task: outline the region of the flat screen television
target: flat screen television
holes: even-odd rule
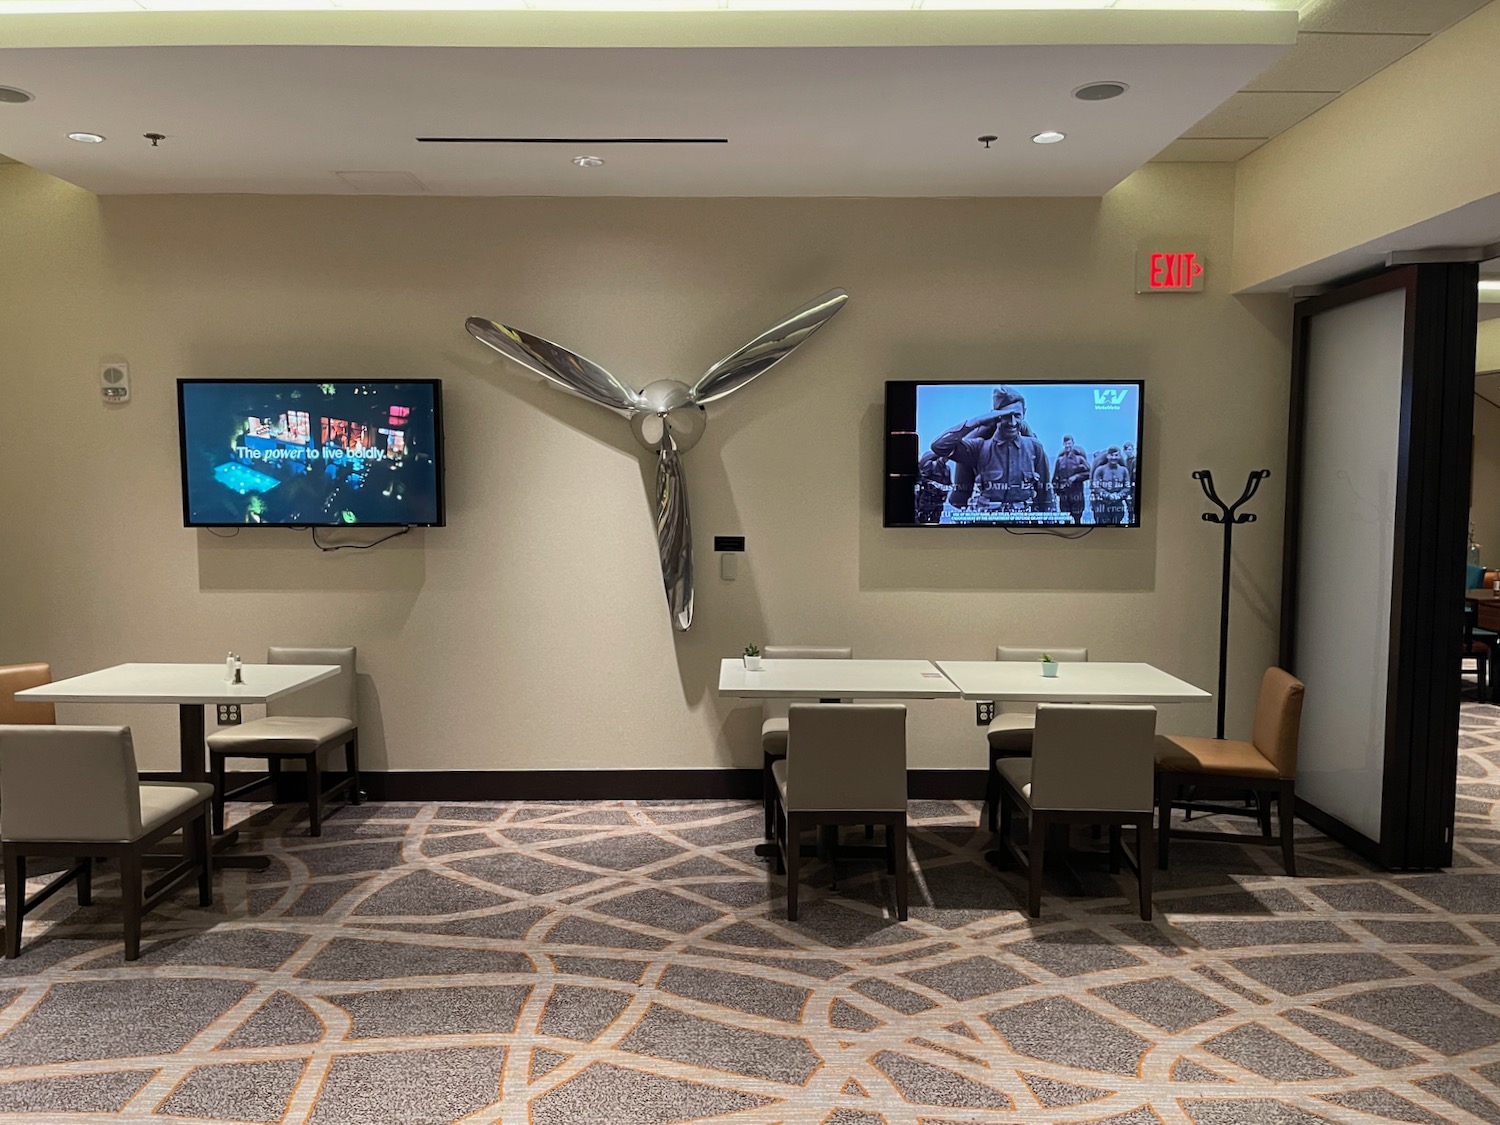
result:
[[[185,526],[376,527],[444,525],[442,386],[438,380],[393,380],[179,379],[178,406]]]
[[[885,527],[1139,527],[1143,381],[1056,382],[988,380],[984,381],[891,381],[886,383]]]

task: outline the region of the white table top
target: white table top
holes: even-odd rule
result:
[[[963,699],[1019,702],[1134,703],[1188,702],[1211,698],[1211,694],[1146,663],[1088,661],[1084,662],[1060,662],[1056,678],[1043,677],[1039,661],[938,661],[937,666],[961,690]]]
[[[959,690],[930,661],[922,660],[763,659],[760,671],[747,671],[740,658],[724,658],[721,663],[718,691],[723,696],[755,698],[804,699],[834,698],[857,699],[959,698]]]
[[[224,663],[200,664],[127,663],[14,693],[21,700],[63,702],[216,704],[221,703],[264,703],[339,674],[338,665],[276,664],[244,664],[242,672],[243,684],[226,683]]]

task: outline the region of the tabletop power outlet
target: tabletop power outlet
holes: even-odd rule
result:
[[[995,703],[991,701],[983,701],[976,704],[976,724],[981,726],[986,725],[995,719]]]
[[[217,705],[217,723],[222,726],[237,725],[241,723],[241,709],[239,704],[221,703]]]

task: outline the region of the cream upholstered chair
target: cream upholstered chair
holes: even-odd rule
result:
[[[768,839],[773,838],[775,826],[775,782],[771,772],[773,763],[785,757],[787,744],[787,715],[789,702],[785,700],[766,700],[763,704],[763,720],[761,734],[763,754],[763,797],[765,824],[764,835]],[[767,660],[786,659],[852,659],[852,648],[831,646],[789,646],[767,645],[762,652],[762,658]]]
[[[989,759],[985,800],[986,824],[990,831],[995,831],[999,791],[999,776],[993,767],[1000,758],[1030,755],[1036,705],[1029,703],[998,703],[994,717],[986,729]],[[996,659],[1003,661],[1026,661],[1039,662],[1044,653],[1063,663],[1088,661],[1087,647],[1067,647],[1041,648],[1006,646],[996,647]]]
[[[1128,857],[1138,876],[1140,917],[1151,919],[1151,871],[1154,848],[1153,816],[1155,707],[1138,705],[1042,704],[1037,707],[1031,757],[1002,757],[993,768],[1001,782],[999,840],[1002,854],[1011,853],[1028,874],[1028,914],[1039,917],[1047,826],[1056,823],[1109,824],[1111,863],[1116,865],[1122,850],[1121,827],[1134,826],[1137,832],[1137,856]],[[1029,815],[1029,846],[1023,855],[1010,838],[1012,808]]]
[[[5,881],[6,957],[20,956],[23,916],[76,877],[79,904],[90,904],[93,857],[117,857],[120,863],[126,961],[139,956],[142,914],[196,874],[200,905],[212,905],[212,861],[207,830],[212,787],[204,783],[140,782],[129,728],[125,727],[0,725],[0,800],[5,810],[0,836]],[[143,886],[143,856],[146,848],[181,828],[185,860],[148,886]],[[26,861],[29,856],[66,857],[76,862],[36,894],[26,898]]]
[[[796,921],[801,833],[821,825],[884,824],[887,868],[895,876],[897,917],[907,919],[907,874],[906,819],[907,795],[905,705],[893,703],[863,704],[797,704],[789,707],[787,756],[772,763],[777,799],[778,867],[787,877],[787,918]]]
[[[1264,673],[1259,693],[1251,742],[1182,736],[1163,736],[1157,739],[1156,762],[1160,832],[1159,864],[1166,869],[1171,836],[1240,843],[1258,842],[1254,835],[1171,828],[1172,807],[1184,788],[1222,787],[1236,791],[1254,790],[1259,798],[1257,811],[1262,834],[1258,841],[1275,845],[1270,829],[1270,799],[1277,801],[1282,857],[1287,876],[1296,875],[1293,839],[1295,804],[1295,783],[1304,683],[1274,665]],[[1193,808],[1233,815],[1246,815],[1247,809],[1203,804],[1194,800]]]
[[[358,747],[355,666],[356,650],[353,646],[329,648],[269,647],[268,663],[340,665],[340,674],[268,703],[266,717],[216,732],[207,739],[214,780],[214,831],[224,831],[224,802],[270,782],[274,788],[280,776],[280,763],[290,759],[304,762],[311,836],[320,836],[324,800],[345,791],[351,804],[361,804]],[[266,758],[270,775],[226,791],[226,760],[231,757]],[[323,758],[339,745],[345,747],[348,776],[324,792],[322,785]]]
[[[18,701],[13,697],[16,691],[42,686],[52,681],[50,666],[44,662],[0,666],[0,724],[56,724],[55,707],[51,702]]]

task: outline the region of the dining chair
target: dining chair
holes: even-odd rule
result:
[[[1031,752],[1036,705],[1031,703],[1001,703],[996,704],[994,717],[987,727],[988,759],[985,805],[986,827],[992,832],[996,829],[999,789],[999,776],[994,768],[996,762],[1003,757],[1028,756]],[[1061,663],[1088,661],[1087,647],[1065,647],[1043,648],[1004,646],[996,647],[996,659],[1003,661],[1027,661],[1038,662],[1045,653]]]
[[[1460,662],[1474,661],[1476,676],[1476,702],[1486,702],[1493,689],[1487,689],[1487,682],[1490,677],[1490,666],[1496,635],[1492,632],[1482,631],[1477,628],[1480,607],[1468,599],[1464,603],[1462,654]]]
[[[1151,870],[1155,848],[1153,821],[1153,757],[1156,708],[1146,705],[1056,704],[1037,704],[1031,757],[1001,757],[992,768],[1000,783],[999,848],[1018,862],[1028,877],[1028,914],[1039,918],[1047,834],[1051,825],[1080,823],[1110,826],[1110,867],[1116,870],[1123,856],[1138,877],[1140,918],[1151,919]],[[1024,852],[1011,839],[1012,811],[1028,816],[1028,845]],[[1122,844],[1122,828],[1136,828],[1136,855],[1132,857]]]
[[[15,700],[15,692],[52,683],[50,664],[45,663],[26,663],[0,666],[0,724],[23,725],[45,724],[52,725],[56,723],[55,706],[50,702],[35,702]]]
[[[763,752],[763,779],[764,835],[767,840],[773,838],[775,827],[775,783],[771,770],[773,763],[785,757],[787,744],[787,715],[790,700],[765,700],[763,704],[763,719],[761,731],[761,740]],[[852,659],[852,648],[833,646],[792,646],[766,645],[762,651],[762,659]]]
[[[1270,801],[1277,803],[1283,865],[1287,876],[1296,875],[1293,838],[1298,743],[1305,684],[1275,665],[1263,674],[1250,741],[1172,735],[1158,737],[1155,755],[1160,826],[1159,865],[1166,870],[1172,837],[1237,843],[1278,843],[1271,835]],[[1256,815],[1260,823],[1261,836],[1172,827],[1172,809],[1186,787],[1195,788],[1192,809],[1227,815]],[[1258,806],[1254,809],[1203,803],[1196,799],[1196,789],[1219,786],[1232,791],[1255,791]]]
[[[224,802],[270,783],[276,798],[284,761],[302,761],[306,776],[306,792],[311,836],[321,836],[324,801],[345,792],[351,804],[361,805],[356,698],[355,647],[306,648],[273,646],[267,650],[269,664],[319,664],[340,666],[339,674],[266,704],[266,717],[214,732],[207,740],[214,781],[214,831],[224,832]],[[266,758],[269,775],[226,790],[226,763],[228,758]],[[322,786],[323,762],[330,752],[344,746],[348,775],[325,791]]]
[[[778,871],[787,877],[787,920],[797,920],[801,834],[809,829],[850,824],[885,824],[885,854],[888,872],[894,876],[898,920],[907,920],[907,828],[906,705],[897,703],[793,704],[789,707],[787,755],[772,764],[777,806]]]
[[[130,727],[18,725],[0,725],[0,800],[5,810],[0,830],[5,886],[5,956],[20,956],[23,917],[74,879],[80,906],[91,904],[94,858],[117,858],[120,864],[125,960],[139,957],[142,915],[191,878],[197,877],[199,905],[212,905],[212,860],[207,831],[212,787],[202,782],[144,782],[139,779]],[[145,849],[180,829],[183,835],[184,860],[146,886],[142,875]],[[73,864],[32,896],[26,896],[26,859],[35,856],[72,858]]]

